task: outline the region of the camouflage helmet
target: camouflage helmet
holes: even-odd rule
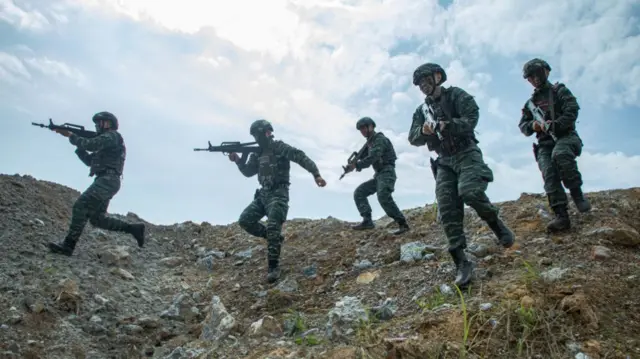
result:
[[[440,82],[436,85],[440,85],[447,80],[447,76],[445,71],[440,65],[433,63],[426,63],[421,65],[414,71],[413,76],[413,84],[417,87],[419,80],[423,77],[432,75],[435,73],[440,73],[442,77]]]
[[[106,120],[110,122],[111,124],[111,129],[117,130],[119,126],[118,120],[115,115],[111,113],[106,111],[102,111],[97,113],[93,116],[92,121],[97,124],[99,120]]]
[[[270,122],[264,119],[260,119],[253,122],[250,128],[250,133],[253,137],[259,134],[264,134],[267,130],[273,132],[274,130]]]
[[[538,58],[534,58],[534,59],[528,61],[524,64],[523,69],[523,78],[527,78],[532,75],[535,71],[541,68],[551,71],[551,67],[550,66],[547,62],[543,60]]]
[[[356,124],[356,129],[358,129],[358,131],[361,127],[371,125],[375,128],[376,125],[374,121],[369,117],[364,117],[360,119],[359,119]]]

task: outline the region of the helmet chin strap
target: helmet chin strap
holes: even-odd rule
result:
[[[265,132],[267,133],[258,134],[255,138],[259,146],[263,146],[263,147],[268,145],[271,143],[273,136],[270,131]]]
[[[432,96],[435,94],[437,86],[435,78],[435,74],[430,74],[432,75],[427,78],[432,80],[428,82],[431,88],[431,90],[427,96]]]

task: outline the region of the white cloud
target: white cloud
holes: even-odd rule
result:
[[[57,78],[69,79],[74,80],[77,85],[81,87],[86,86],[86,77],[77,69],[73,68],[62,62],[50,59],[46,57],[38,58],[31,57],[24,60],[27,65],[46,76]]]
[[[161,111],[181,125],[215,124],[222,133],[211,133],[212,142],[229,133],[248,137],[249,122],[265,117],[274,123],[276,136],[304,150],[320,167],[329,184],[325,191],[350,192],[361,181],[371,176],[371,170],[350,174],[338,181],[345,159],[365,141],[353,125],[359,117],[370,116],[393,142],[399,155],[397,195],[433,195],[428,150],[407,144],[407,133],[413,112],[423,97],[412,84],[412,71],[423,62],[439,62],[448,71],[447,85],[459,86],[475,96],[481,108],[481,145],[497,179],[489,188],[495,196],[507,199],[525,191],[542,191],[542,182],[529,145],[516,128],[520,105],[510,104],[513,89],[526,85],[519,72],[523,62],[536,55],[551,61],[555,76],[567,81],[571,89],[584,101],[620,105],[637,105],[640,91],[639,38],[631,36],[633,24],[627,15],[634,1],[623,0],[605,4],[594,0],[559,2],[548,0],[536,2],[497,0],[457,1],[444,10],[436,0],[327,0],[206,2],[193,0],[171,1],[65,0],[65,6],[53,3],[48,10],[28,11],[7,0],[0,0],[6,7],[0,18],[16,26],[31,23],[5,14],[37,13],[51,18],[50,23],[71,25],[73,13],[63,13],[66,6],[108,14],[112,19],[124,15],[139,21],[141,26],[152,25],[189,34],[198,39],[201,50],[185,54],[160,39],[157,32],[147,41],[141,34],[139,48],[134,53],[123,51],[107,31],[94,34],[105,50],[99,59],[76,59],[64,63],[54,56],[37,52],[16,56],[0,52],[0,77],[8,79],[28,79],[31,72],[66,78],[86,87],[95,82],[111,90],[112,97],[92,99],[105,107],[113,103],[129,112]],[[607,185],[634,183],[638,178],[628,172],[629,180],[621,178],[610,163],[622,163],[624,168],[639,170],[638,158],[618,154],[586,154],[579,160],[586,177]],[[92,73],[80,65],[82,60],[105,67]],[[493,65],[497,55],[505,57],[506,66],[499,68]],[[498,83],[498,77],[509,75],[510,88]],[[293,166],[293,176],[308,177],[305,171]],[[503,146],[516,144],[519,150],[506,153]],[[517,169],[509,164],[515,159],[521,162]],[[411,45],[402,45],[401,40],[410,41]],[[611,172],[599,170],[601,164]]]
[[[12,0],[0,0],[0,20],[3,20],[19,28],[37,31],[45,30],[50,24],[46,17],[41,12],[36,10],[32,11],[29,11],[17,6]]]
[[[5,82],[10,84],[14,84],[20,81],[31,79],[31,75],[25,67],[22,61],[18,57],[4,52],[0,52],[0,81]]]

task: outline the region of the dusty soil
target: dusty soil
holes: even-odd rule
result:
[[[352,232],[348,223],[332,218],[320,220],[293,219],[286,223],[282,263],[285,275],[274,285],[266,284],[266,243],[243,232],[236,223],[224,226],[200,225],[189,222],[164,227],[147,223],[148,244],[140,250],[131,235],[100,230],[88,225],[72,257],[50,254],[45,242],[64,238],[73,204],[79,193],[67,187],[26,176],[0,175],[0,237],[4,253],[0,262],[0,358],[334,358],[640,358],[640,188],[588,193],[594,210],[582,215],[571,209],[573,228],[567,233],[550,236],[543,228],[550,215],[544,195],[524,194],[516,201],[499,203],[502,217],[517,235],[517,245],[506,251],[495,245],[493,233],[470,209],[465,219],[470,255],[476,265],[474,285],[460,293],[452,284],[455,270],[446,251],[446,242],[431,205],[405,211],[413,230],[397,238],[387,233],[388,218],[378,219],[375,231]],[[423,243],[416,260],[402,261],[408,251],[402,245],[413,242]],[[143,220],[130,212],[122,218],[132,221]]]

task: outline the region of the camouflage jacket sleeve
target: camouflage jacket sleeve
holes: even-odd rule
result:
[[[362,159],[358,160],[356,163],[356,169],[359,170],[366,168],[370,166],[375,162],[381,159],[383,154],[386,149],[386,142],[383,137],[378,134],[376,134],[371,141],[372,141],[371,146],[367,151],[368,155]]]
[[[251,177],[257,174],[259,169],[258,155],[254,153],[251,153],[247,162],[245,158],[245,160],[241,160],[236,163],[240,171],[243,175],[247,177]]]
[[[408,138],[409,143],[414,146],[423,146],[426,144],[430,137],[437,138],[436,135],[426,135],[422,133],[422,128],[426,119],[425,119],[424,115],[421,110],[421,105],[415,111],[413,115],[412,123],[409,131]]]
[[[79,149],[93,152],[118,145],[119,141],[118,135],[114,132],[109,131],[92,138],[86,138],[82,137],[72,134],[69,138],[70,143],[74,145]]]
[[[554,124],[555,125],[554,132],[559,133],[566,132],[574,128],[575,128],[575,123],[577,119],[580,107],[579,106],[576,98],[568,88],[562,84],[559,83],[556,98],[558,103],[554,104],[554,107],[559,105],[560,115],[555,119]]]
[[[532,113],[526,108],[526,102],[522,109],[522,113],[520,121],[518,126],[523,134],[528,137],[534,134],[535,132],[533,129],[532,124],[534,120]]]
[[[79,148],[76,148],[75,152],[79,159],[87,166],[91,166],[91,162],[92,160],[93,154],[88,153],[86,150],[83,150]]]
[[[276,150],[282,155],[290,161],[295,162],[306,170],[314,176],[314,178],[320,176],[320,173],[318,168],[314,161],[309,158],[303,151],[285,143],[281,141],[274,142],[277,146]]]
[[[457,87],[451,87],[449,96],[456,113],[458,113],[460,117],[456,118],[452,118],[445,128],[445,131],[453,135],[457,135],[472,132],[474,131],[479,119],[479,108],[474,98],[468,93],[462,89]]]

